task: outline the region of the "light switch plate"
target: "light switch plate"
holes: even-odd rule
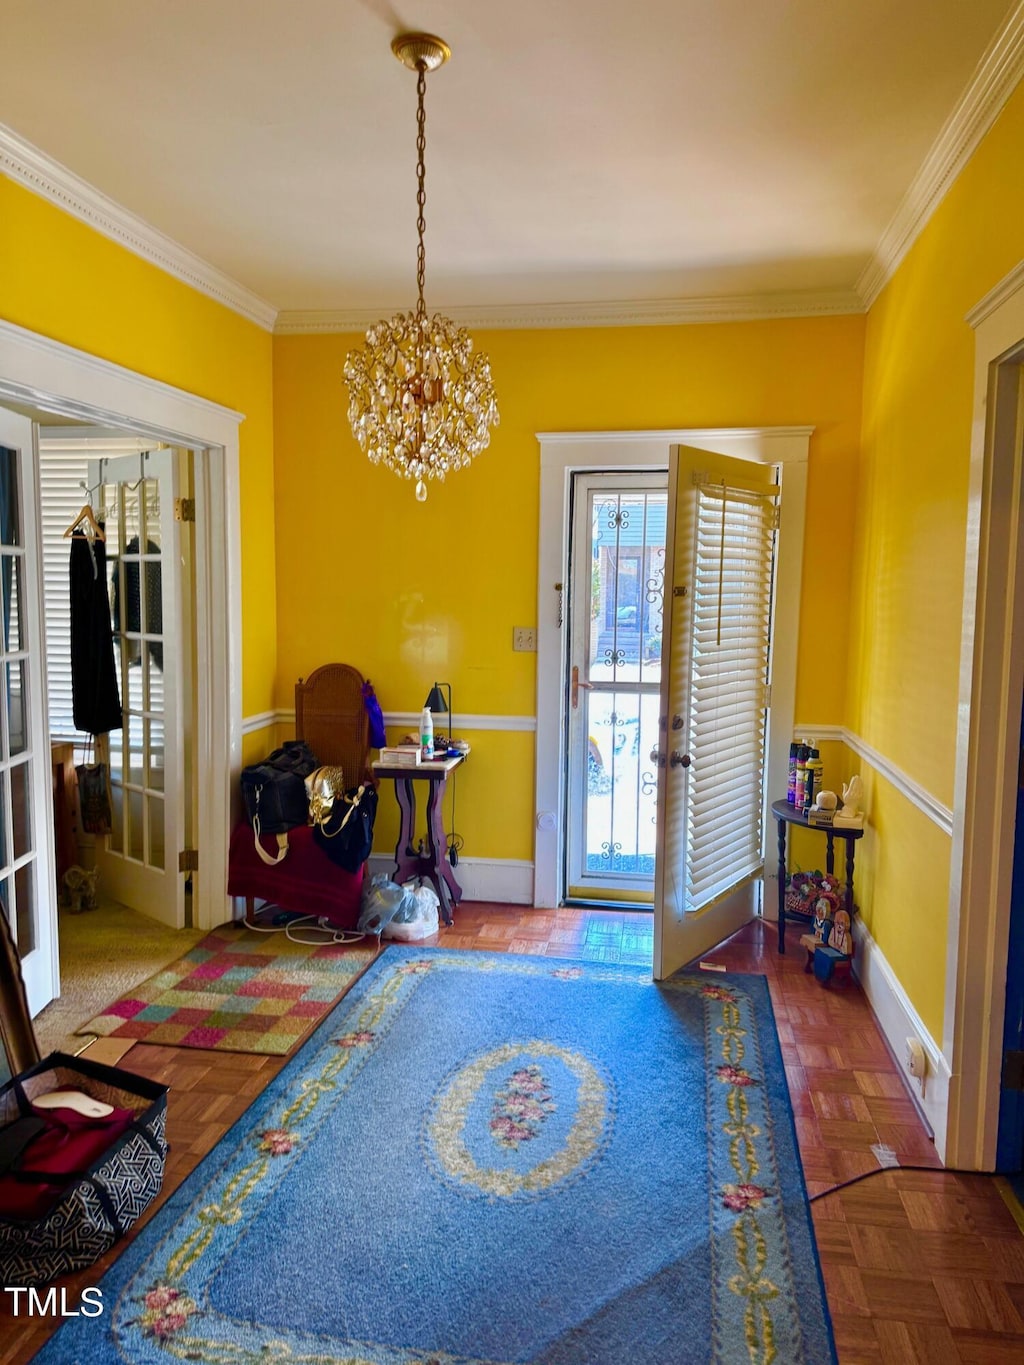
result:
[[[534,628],[522,627],[513,627],[513,650],[520,652],[536,652],[536,632]]]

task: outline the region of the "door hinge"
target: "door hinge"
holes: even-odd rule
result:
[[[195,498],[176,498],[174,506],[174,515],[176,521],[195,523]]]
[[[764,689],[763,707],[767,710],[771,708],[772,700],[772,684],[765,684]]]
[[[1018,1050],[1009,1050],[1004,1053],[1001,1079],[1003,1089],[1014,1091],[1024,1091],[1024,1051]]]
[[[199,854],[197,849],[185,849],[179,852],[178,863],[178,867],[179,873],[187,873],[199,870]]]
[[[778,531],[780,527],[781,513],[781,509],[779,503],[772,504],[769,521],[771,531]]]

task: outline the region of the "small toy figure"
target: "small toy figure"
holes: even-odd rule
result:
[[[66,904],[70,912],[76,914],[86,910],[96,909],[97,903],[97,891],[98,869],[87,870],[78,865],[71,865],[64,874],[63,881]]]
[[[830,933],[827,940],[828,946],[848,957],[852,957],[853,951],[850,917],[845,909],[839,909],[835,913]]]
[[[815,903],[812,930],[813,939],[817,943],[826,943],[832,927],[832,905],[829,899],[821,895]]]

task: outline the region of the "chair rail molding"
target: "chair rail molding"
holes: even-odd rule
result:
[[[456,711],[456,729],[460,731],[484,731],[535,732],[537,723],[535,716],[467,713]],[[250,733],[267,728],[272,725],[293,725],[295,720],[294,708],[279,708],[248,716],[243,722],[243,733]],[[383,713],[385,725],[390,727],[418,729],[421,711],[387,711]]]
[[[912,804],[948,835],[952,836],[954,817],[953,811],[854,732],[845,727],[831,724],[801,724],[794,727],[793,738],[797,742],[811,736],[824,742],[840,742],[866,761]]]

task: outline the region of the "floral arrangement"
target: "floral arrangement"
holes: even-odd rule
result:
[[[819,903],[825,901],[828,908],[827,918],[832,919],[836,910],[842,906],[843,898],[837,878],[817,870],[813,872],[795,871],[791,874],[785,896],[785,913],[814,917],[826,908]]]

